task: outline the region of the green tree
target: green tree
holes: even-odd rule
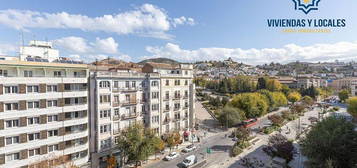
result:
[[[309,163],[310,167],[322,168],[326,167],[326,162],[331,159],[335,168],[340,168],[355,167],[357,164],[357,133],[354,129],[354,125],[342,118],[329,117],[318,123],[307,133],[306,137],[302,140],[301,147],[303,154],[309,158]]]
[[[275,101],[276,105],[276,106],[280,107],[282,106],[286,106],[288,103],[288,101],[285,95],[286,94],[284,94],[281,92],[273,92],[272,95],[273,93],[273,97]]]
[[[260,77],[259,79],[258,77],[257,90],[266,89],[267,89],[267,85],[266,87],[268,79],[267,77]]]
[[[301,100],[303,101],[301,102],[308,106],[310,106],[314,104],[314,102],[313,98],[312,98],[309,96],[304,96]]]
[[[235,134],[239,141],[243,141],[247,142],[249,138],[251,133],[250,129],[242,127],[238,127],[235,131]]]
[[[349,91],[350,90],[345,89],[341,90],[338,94],[339,98],[342,102],[345,102],[349,97]]]
[[[357,119],[357,97],[352,97],[348,99],[347,102],[348,105],[347,112]]]
[[[274,115],[270,115],[268,118],[272,123],[273,126],[276,126],[281,127],[284,121],[284,118],[279,115],[275,114]]]
[[[169,134],[168,134],[163,137],[165,138],[163,138],[170,150],[171,152],[171,149],[179,144],[180,144],[181,140],[180,135],[178,132],[174,132]]]
[[[301,97],[300,93],[293,91],[295,92],[290,92],[287,97],[290,102],[294,103],[300,100],[301,98]]]
[[[268,89],[268,90],[273,92],[278,91],[280,91],[282,89],[282,85],[281,84],[278,80],[274,79],[269,79],[266,84],[266,89]]]
[[[300,91],[301,95],[304,96],[309,96],[314,99],[316,99],[318,97],[319,93],[319,91],[313,86],[308,87],[310,88],[305,89],[301,88]]]
[[[289,142],[288,139],[284,136],[280,134],[277,134],[270,137],[269,138],[269,143],[268,143],[270,147],[275,149],[276,150],[271,150],[275,153],[273,154],[282,158],[286,159],[287,162],[290,162],[293,158],[295,152],[295,148],[290,140]]]
[[[217,118],[223,126],[224,125],[228,127],[231,127],[236,125],[240,123],[241,121],[245,119],[245,115],[243,111],[242,110],[231,106],[227,104],[219,113]]]
[[[240,109],[244,111],[246,116],[246,118],[250,118],[259,117],[267,113],[268,105],[268,103],[265,97],[262,95],[258,93],[244,93],[234,96],[231,102],[232,106]]]
[[[286,95],[288,95],[288,94],[290,91],[291,90],[287,85],[283,84],[282,83],[282,87],[281,91]]]

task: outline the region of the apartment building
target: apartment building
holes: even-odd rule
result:
[[[147,128],[152,129],[158,136],[173,131],[181,131],[183,136],[183,131],[190,131],[194,124],[194,106],[193,102],[194,98],[194,86],[192,82],[193,75],[191,65],[184,65],[174,66],[163,64],[148,63],[143,67],[142,72],[138,72],[127,70],[105,70],[101,67],[97,68],[93,68],[89,79],[90,97],[90,141],[92,142],[90,146],[92,167],[104,167],[108,156],[113,155],[117,157],[117,161],[119,161],[120,149],[116,149],[116,141],[119,137],[122,131],[135,123],[142,124]]]
[[[313,77],[298,77],[297,80],[297,85],[296,83],[297,88],[308,88],[312,86],[317,87],[327,87],[327,80],[319,78]]]
[[[159,104],[158,98],[159,90],[159,80],[158,75],[133,72],[117,71],[118,72],[108,71],[99,71],[97,72],[91,72],[90,79],[90,126],[91,130],[90,137],[91,141],[92,167],[98,167],[105,163],[107,155],[113,155],[118,156],[120,151],[115,148],[115,142],[120,135],[121,131],[136,123],[146,125],[144,126],[150,125],[146,123],[152,115],[153,119],[158,116]],[[159,126],[153,127],[152,128],[158,132]],[[152,111],[148,109],[152,107]]]
[[[329,85],[333,88],[337,90],[348,89],[352,87],[353,83],[357,83],[357,78],[353,77],[349,77],[351,78],[345,78],[333,80],[331,84]]]
[[[351,87],[351,95],[354,96],[352,97],[357,96],[357,81],[353,81],[351,84],[350,89]]]
[[[158,63],[146,63],[142,70],[145,73],[156,73],[160,75],[160,106],[160,131],[159,129],[160,134],[168,133],[174,131],[186,131],[186,135],[188,135],[187,132],[190,132],[194,126],[195,113],[194,112],[194,100],[195,96],[194,91],[195,90],[193,82],[193,66],[188,64],[184,64],[174,65]]]
[[[38,43],[32,40],[29,46],[21,47],[20,53],[21,57],[17,58],[5,59],[0,60],[0,168],[19,168],[36,167],[39,165],[54,165],[73,164],[79,166],[85,166],[88,161],[88,115],[87,92],[88,72],[87,65],[59,57],[57,52],[29,52],[32,51],[43,51],[54,50],[51,43],[45,42]]]

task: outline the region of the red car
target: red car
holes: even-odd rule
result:
[[[248,119],[243,121],[243,126],[246,128],[252,127],[252,126],[256,125],[258,120],[255,118],[251,118],[253,119]]]

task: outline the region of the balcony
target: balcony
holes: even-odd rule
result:
[[[113,130],[113,134],[115,135],[120,134],[121,130],[120,132],[120,127],[119,129]]]
[[[163,101],[169,101],[171,99],[169,97],[165,97],[164,96]]]
[[[167,124],[172,120],[169,118],[165,118],[163,122],[163,124]]]
[[[113,102],[113,107],[118,107],[120,105],[119,102]]]
[[[126,87],[124,88],[119,88],[120,91],[125,92],[133,92],[142,90],[142,87]]]
[[[137,101],[135,100],[130,100],[132,101],[128,101],[122,102],[122,104],[123,106],[134,105],[138,104],[137,103]]]
[[[175,95],[173,99],[174,100],[178,100],[182,97],[179,95]]]
[[[176,107],[175,106],[174,111],[179,111],[180,109],[180,107]]]
[[[184,98],[182,99],[188,99],[188,95],[186,95],[182,97]]]
[[[175,122],[180,121],[180,117],[176,117],[172,120]]]
[[[120,116],[118,115],[114,115],[113,118],[114,121],[116,121],[120,119]]]
[[[141,99],[140,102],[142,104],[147,103],[149,101],[146,99]]]
[[[132,113],[130,114],[124,114],[121,116],[122,120],[132,119],[138,117],[138,113]]]
[[[188,109],[188,106],[184,106],[184,107],[181,108],[183,109]]]
[[[169,112],[170,110],[170,108],[165,108],[164,107],[163,112]]]

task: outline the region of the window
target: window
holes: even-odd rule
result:
[[[62,72],[60,71],[54,71],[54,77],[62,77]]]
[[[51,122],[58,121],[58,115],[49,115],[48,118],[48,122]]]
[[[37,108],[39,108],[39,101],[32,101],[27,103],[27,107],[30,109]]]
[[[81,73],[79,72],[73,72],[74,77],[81,77]]]
[[[5,89],[5,94],[11,94],[18,93],[18,87],[16,86],[6,86],[4,87]]]
[[[180,80],[175,80],[175,84],[176,86],[180,85]]]
[[[185,75],[188,75],[188,71],[186,70],[184,71]]]
[[[159,104],[152,104],[152,110],[155,111],[159,109]]]
[[[99,83],[99,87],[102,88],[109,88],[110,86],[110,82],[108,81],[102,81]]]
[[[106,118],[110,117],[110,110],[101,110],[100,113],[100,118]]]
[[[185,80],[185,85],[188,85],[188,80]]]
[[[19,125],[19,120],[17,119],[15,120],[7,120],[6,122],[6,126],[7,128],[18,127]]]
[[[105,133],[110,132],[110,124],[106,124],[108,125],[101,125],[100,128],[100,133]]]
[[[114,81],[114,86],[112,87],[116,88],[119,88],[119,81]]]
[[[189,91],[185,90],[185,97],[188,97],[188,92]]]
[[[31,141],[40,139],[40,133],[31,133],[33,134],[28,134],[28,140]]]
[[[180,103],[175,103],[174,106],[175,110],[178,110],[180,107]]]
[[[40,148],[35,148],[37,149],[31,149],[27,152],[29,152],[29,157],[35,156],[36,155],[40,155]]]
[[[129,88],[130,87],[129,84],[130,86],[129,81],[125,81],[125,88]]]
[[[119,103],[119,95],[115,95],[114,98],[114,103]]]
[[[40,118],[38,117],[32,117],[28,118],[28,125],[30,125],[39,124],[40,122]]]
[[[58,136],[58,130],[52,130],[48,131],[48,137],[57,136]]]
[[[0,70],[0,76],[7,77],[8,75],[8,71],[6,70]]]
[[[151,84],[151,86],[158,86],[158,81],[152,81]]]
[[[51,152],[59,150],[58,149],[58,144],[54,144],[56,145],[49,145],[48,148],[48,152]]]
[[[159,92],[152,92],[152,99],[158,99],[159,97]]]
[[[109,103],[110,101],[110,95],[100,95],[100,103]]]
[[[165,110],[170,110],[169,103],[166,103],[165,108]]]
[[[6,160],[8,161],[19,160],[20,158],[20,153],[14,153],[6,155]]]
[[[166,80],[165,85],[168,86],[169,86],[169,80]]]
[[[47,92],[57,92],[57,85],[47,85]]]
[[[18,103],[6,103],[5,106],[6,111],[17,110],[18,110]]]
[[[14,136],[10,137],[6,137],[6,145],[16,144],[19,143],[19,136]]]
[[[119,108],[115,108],[117,109],[114,109],[114,114],[115,116],[119,116],[120,115],[119,110]]]
[[[156,123],[159,122],[159,116],[152,116],[152,123]]]
[[[126,101],[130,101],[130,95],[125,95],[125,99]]]
[[[47,101],[47,107],[56,107],[57,105],[57,100],[51,100]]]
[[[24,77],[33,77],[33,72],[28,70],[25,70],[24,73]]]
[[[27,93],[38,93],[39,91],[39,87],[35,85],[33,86],[27,86]]]
[[[136,88],[136,81],[132,81],[132,87],[135,88]]]
[[[110,139],[102,140],[101,143],[101,148],[106,148],[110,147],[111,143],[111,139],[109,138]]]
[[[165,95],[165,99],[168,100],[169,98],[169,91],[166,91]]]

